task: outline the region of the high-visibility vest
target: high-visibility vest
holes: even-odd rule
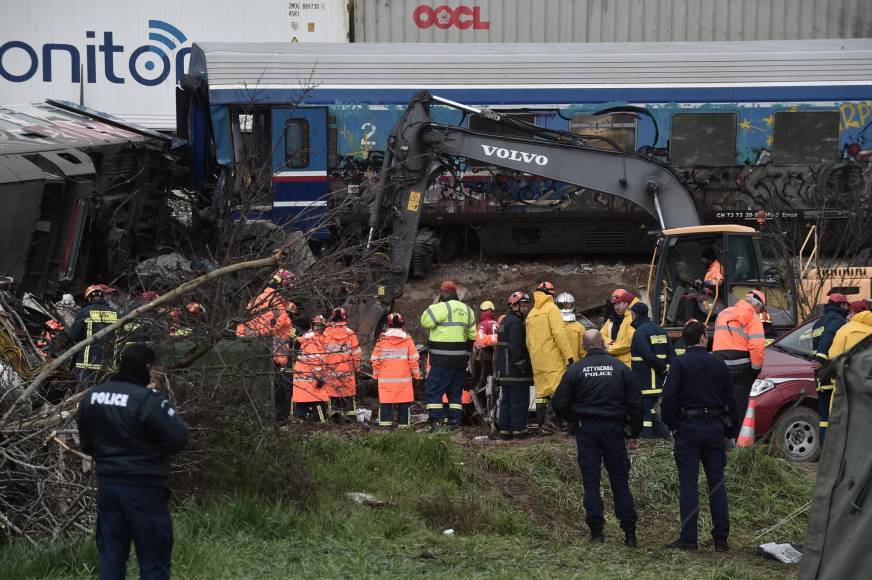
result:
[[[322,342],[324,349],[323,378],[330,397],[339,397],[354,396],[356,392],[356,373],[360,371],[362,353],[356,334],[343,322],[334,322],[327,325],[322,335]]]
[[[754,369],[761,369],[764,361],[765,335],[763,325],[753,306],[743,299],[735,305],[724,309],[717,317],[713,339],[713,352],[718,354],[729,367],[733,367],[748,364]]]
[[[401,329],[393,328],[387,330],[379,338],[373,350],[371,358],[374,377],[378,382],[379,403],[405,403],[414,401],[413,380],[420,379],[419,354],[412,338]]]
[[[429,338],[428,345],[433,364],[437,366],[456,366],[461,369],[466,366],[466,360],[468,356],[467,342],[476,340],[476,329],[474,313],[470,307],[458,300],[450,300],[429,306],[421,316],[420,325],[429,331]]]
[[[300,352],[293,365],[293,386],[292,403],[326,402],[329,398],[328,392],[323,383],[319,385],[319,381],[322,370],[325,353],[323,345],[323,336],[312,331],[308,331],[299,338]]]

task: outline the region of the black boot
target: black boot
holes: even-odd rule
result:
[[[729,547],[728,542],[726,538],[713,538],[714,550],[717,552],[725,552],[729,551]]]
[[[683,540],[679,539],[671,543],[666,545],[665,548],[670,549],[677,549],[687,551],[696,551],[698,548],[697,544],[695,543],[684,542]]]
[[[634,548],[638,546],[635,531],[631,530],[625,530],[625,546]]]
[[[604,543],[604,537],[602,528],[590,528],[590,541],[593,543]]]

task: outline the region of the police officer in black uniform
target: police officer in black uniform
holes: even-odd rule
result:
[[[131,539],[135,546],[142,579],[166,579],[170,577],[170,564],[173,539],[171,517],[167,505],[170,456],[181,451],[188,441],[188,430],[166,398],[147,386],[150,381],[150,369],[155,361],[155,353],[146,346],[137,344],[129,347],[120,356],[120,370],[107,381],[88,390],[80,402],[77,420],[82,450],[96,461],[98,515],[96,540],[100,556],[99,573],[100,580],[123,579],[125,575]]]
[[[713,522],[712,534],[716,551],[723,552],[728,550],[729,521],[727,492],[724,484],[724,468],[726,463],[725,438],[735,438],[740,428],[741,417],[726,363],[706,351],[708,342],[705,325],[694,321],[683,328],[682,337],[688,347],[684,355],[674,359],[665,383],[661,408],[663,420],[675,434],[674,454],[679,474],[681,530],[680,537],[666,547],[687,550],[696,550],[698,537],[698,482],[699,462],[703,465],[709,489],[709,504]]]
[[[587,330],[583,338],[583,345],[588,355],[568,368],[552,398],[552,407],[558,415],[568,421],[577,423],[576,437],[584,490],[583,501],[592,542],[603,542],[603,504],[600,491],[601,463],[605,463],[613,493],[615,513],[625,534],[625,544],[634,548],[637,544],[635,532],[637,519],[633,498],[629,488],[629,462],[627,447],[634,449],[638,447],[638,439],[642,426],[642,407],[640,395],[631,371],[623,362],[605,352],[602,336],[598,330]],[[624,442],[628,433],[629,443]]]

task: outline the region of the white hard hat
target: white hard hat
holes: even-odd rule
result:
[[[555,300],[556,304],[560,310],[564,321],[576,321],[575,312],[576,305],[574,296],[563,291]]]

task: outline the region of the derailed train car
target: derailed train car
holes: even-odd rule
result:
[[[190,141],[196,186],[210,194],[214,210],[232,208],[238,191],[259,182],[258,202],[247,206],[261,218],[281,223],[305,216],[307,222],[366,189],[360,185],[378,171],[386,139],[413,94],[423,89],[455,101],[517,115],[519,119],[573,134],[581,144],[633,152],[667,165],[686,182],[706,222],[755,222],[760,211],[787,219],[816,219],[823,210],[837,216],[869,201],[872,133],[872,39],[747,42],[563,44],[354,44],[195,44],[179,98],[179,134]],[[584,195],[565,184],[458,159],[445,159],[440,180],[426,193],[421,235],[428,244],[436,234],[443,258],[472,240],[489,253],[627,253],[650,248],[650,217],[627,203],[604,195]],[[500,132],[484,118],[434,106],[435,120],[489,133]],[[367,205],[361,202],[358,211],[346,211],[343,225],[367,224]],[[323,228],[315,236],[326,239],[332,232]]]
[[[3,208],[0,217],[0,276],[13,281],[17,291],[40,295],[56,295],[61,291],[77,291],[93,280],[110,281],[113,273],[122,272],[128,264],[154,251],[167,220],[166,196],[172,182],[175,163],[170,153],[172,138],[74,104],[60,101],[48,101],[42,104],[0,106],[0,198]]]

